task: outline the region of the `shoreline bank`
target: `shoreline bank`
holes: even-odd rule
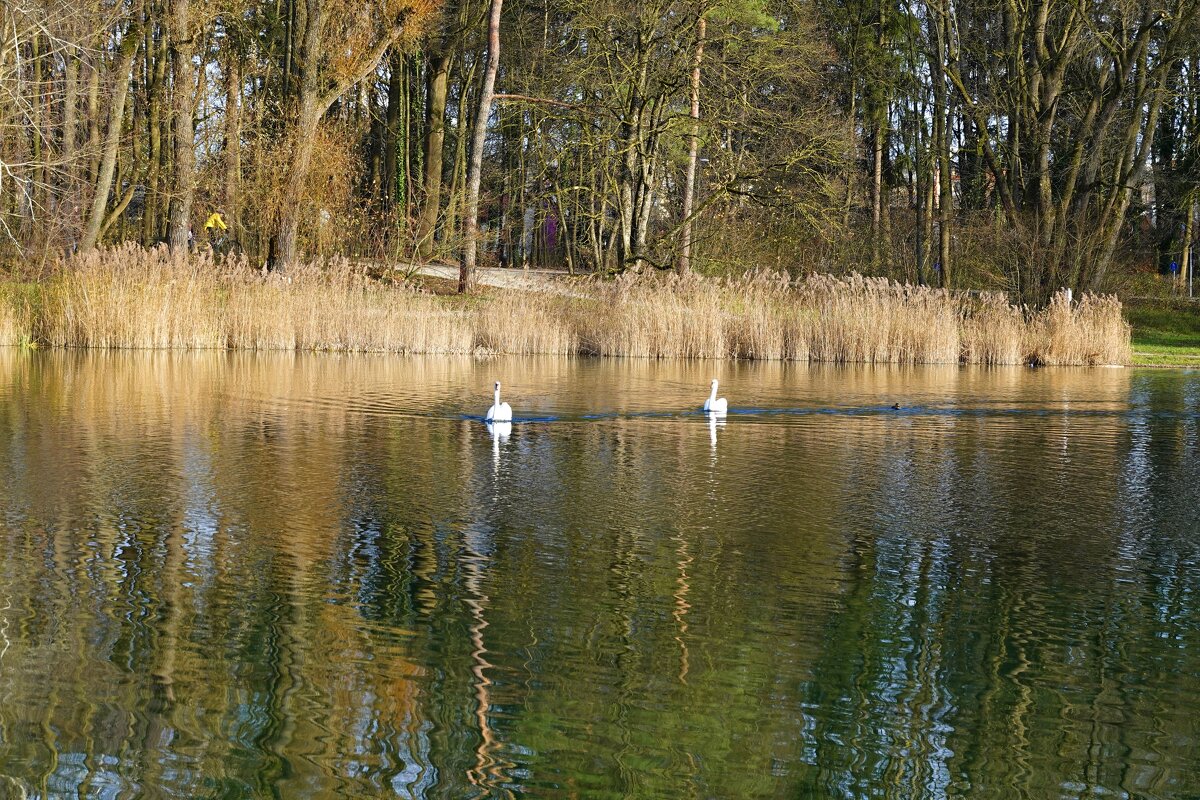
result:
[[[1137,366],[1169,368],[1200,368],[1200,305],[1177,298],[1133,298],[1125,305],[1125,314],[1132,327],[1132,363]]]

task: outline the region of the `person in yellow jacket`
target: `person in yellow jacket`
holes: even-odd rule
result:
[[[228,226],[224,220],[222,212],[218,209],[209,216],[204,225],[204,229],[207,236],[210,248],[215,248],[223,242],[224,238],[224,232],[228,230]]]

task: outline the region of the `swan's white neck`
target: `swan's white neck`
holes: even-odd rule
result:
[[[712,383],[711,388],[710,400],[715,401],[717,397],[718,387],[718,382],[714,380]]]
[[[498,383],[494,390],[494,404],[498,407],[500,403],[500,387]]]

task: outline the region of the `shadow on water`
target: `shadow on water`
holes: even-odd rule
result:
[[[569,359],[464,359],[157,353],[32,353],[0,350],[0,797],[19,786],[29,796],[780,797],[1188,796],[1200,783],[1194,745],[1200,735],[1200,459],[1200,374],[1108,370],[823,367]],[[478,414],[499,377],[518,419],[488,428]],[[722,417],[696,411],[715,370],[734,407]]]

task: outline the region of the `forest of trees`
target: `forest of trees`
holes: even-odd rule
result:
[[[182,248],[208,245],[204,221],[219,210],[229,227],[216,246],[282,269],[294,259],[335,254],[394,261],[441,259],[489,264],[564,267],[576,272],[672,269],[722,273],[751,268],[868,273],[934,285],[1001,288],[1036,304],[1058,287],[1109,288],[1123,276],[1188,268],[1200,197],[1200,0],[561,0],[41,0],[0,0],[0,262],[13,272],[42,267],[69,253],[125,241]]]

